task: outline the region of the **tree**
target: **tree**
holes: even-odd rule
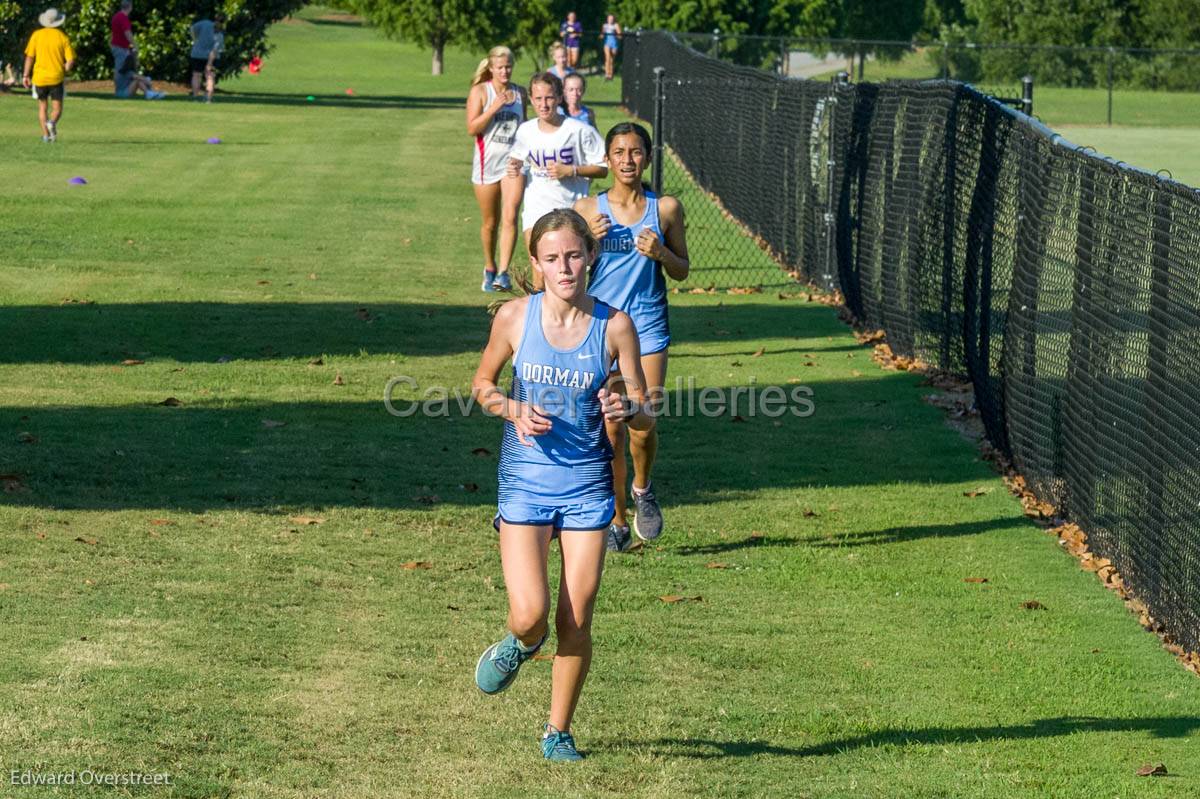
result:
[[[842,7],[843,15],[842,36],[846,38],[903,41],[910,41],[923,23],[925,7],[924,0],[844,0]]]
[[[542,69],[543,64],[548,63],[548,47],[559,38],[559,26],[566,14],[557,14],[550,0],[515,0],[509,5],[512,12],[512,22],[504,41],[513,51],[526,53],[533,59],[535,71]],[[596,28],[590,28],[581,10],[579,18],[585,25],[585,33]]]
[[[606,13],[613,12],[626,30],[634,30],[637,26],[685,32],[707,33],[719,28],[723,33],[733,34],[774,35],[815,38],[833,35],[838,19],[838,0],[616,0],[605,5]]]
[[[429,47],[432,51],[432,74],[439,75],[443,73],[445,45],[454,43],[471,49],[485,51],[505,40],[514,23],[512,3],[501,0],[349,0],[346,4],[350,9],[361,15],[388,37],[410,41]]]
[[[977,42],[1037,45],[1128,46],[1137,43],[1134,34],[1134,9],[1129,0],[1067,0],[965,0],[964,5],[969,17],[975,21],[975,34]],[[1038,83],[1065,86],[1094,86],[1106,80],[1106,54],[1072,50],[1057,51],[1037,49],[1008,48],[1000,50],[984,50],[980,56],[985,80],[1013,82],[1025,74],[1032,74]]]
[[[962,26],[967,22],[966,15],[962,0],[926,0],[923,15],[923,22],[920,33],[923,37],[936,38],[941,34],[942,30],[954,26]]]
[[[192,42],[190,28],[195,20],[221,10],[227,16],[225,46],[220,69],[222,76],[239,73],[253,57],[268,53],[267,27],[304,5],[302,0],[156,0],[135,4],[132,21],[139,46],[139,59],[142,69],[157,78],[186,82],[190,77],[189,55]],[[68,16],[63,30],[71,39],[78,56],[76,75],[84,79],[105,79],[112,76],[113,66],[110,45],[110,20],[118,4],[112,0],[76,0],[63,2],[59,6]],[[43,3],[18,3],[0,0],[0,59],[21,64],[24,44],[38,26],[37,17],[44,9]]]

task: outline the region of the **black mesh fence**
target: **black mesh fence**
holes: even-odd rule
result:
[[[646,118],[654,105],[654,67],[665,67],[664,141],[694,178],[787,266],[805,278],[839,287],[849,308],[864,323],[885,329],[893,351],[969,377],[990,441],[1012,460],[1032,490],[1085,529],[1092,551],[1110,560],[1179,644],[1200,650],[1200,351],[1200,194],[1188,187],[1090,154],[962,83],[943,81],[837,84],[783,78],[717,60],[660,32],[627,37],[624,98],[630,111]],[[708,242],[688,229],[692,247],[703,252]]]

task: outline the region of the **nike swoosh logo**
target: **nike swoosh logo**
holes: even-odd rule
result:
[[[578,357],[580,359],[588,359],[596,356],[594,355],[596,354],[579,354]]]

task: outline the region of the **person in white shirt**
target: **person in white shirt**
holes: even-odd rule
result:
[[[591,179],[607,177],[603,140],[597,130],[585,123],[563,116],[558,109],[563,101],[562,82],[554,75],[544,72],[533,75],[529,85],[529,98],[537,117],[521,124],[517,131],[513,147],[509,154],[508,177],[517,178],[527,167],[529,175],[525,191],[522,223],[527,245],[531,229],[540,217],[556,209],[572,207],[576,200],[588,196]],[[540,290],[541,286],[535,271],[534,288]]]

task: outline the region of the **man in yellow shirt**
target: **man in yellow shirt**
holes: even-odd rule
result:
[[[59,29],[65,20],[65,16],[55,8],[49,8],[39,16],[40,29],[33,33],[25,50],[23,81],[25,88],[33,87],[39,102],[39,119],[42,131],[43,141],[52,142],[57,140],[57,124],[62,114],[65,74],[74,69],[76,55],[66,35]],[[51,107],[49,115],[47,105],[49,100]]]

